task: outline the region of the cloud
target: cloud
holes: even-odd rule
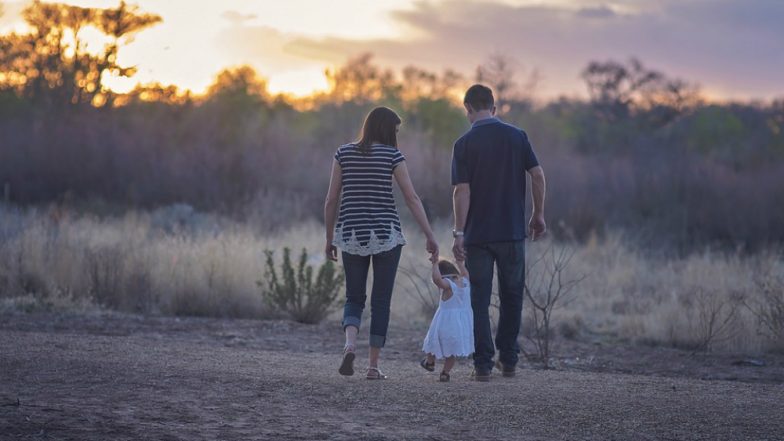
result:
[[[235,25],[239,25],[252,20],[258,17],[256,14],[243,14],[237,11],[231,10],[227,10],[221,14],[221,17],[229,21]]]
[[[22,19],[20,16],[23,9],[27,6],[27,2],[19,1],[13,2],[5,1],[0,3],[0,30],[18,22]]]
[[[616,16],[615,12],[612,8],[605,5],[601,5],[599,6],[582,8],[577,11],[577,15],[581,17],[603,19],[608,18],[612,18]]]
[[[732,0],[693,1],[687,0],[612,0],[581,2],[580,6],[531,4],[517,5],[506,3],[450,0],[433,0],[415,2],[412,8],[394,11],[388,16],[401,31],[398,37],[363,39],[329,36],[319,38],[282,32],[270,27],[248,25],[245,20],[233,20],[234,25],[220,33],[218,42],[233,62],[251,62],[266,74],[321,65],[338,65],[361,53],[371,52],[379,64],[397,69],[411,64],[435,71],[452,68],[469,75],[492,54],[506,54],[524,70],[537,69],[541,75],[538,93],[544,97],[566,94],[585,94],[585,87],[579,77],[580,71],[592,60],[639,58],[649,67],[702,85],[709,93],[743,98],[781,96],[784,92],[780,78],[784,65],[784,1],[770,0],[739,2]]]
[[[269,28],[243,26],[225,31],[224,42],[232,41],[238,53],[269,60],[280,58],[282,64],[315,62],[335,64],[362,52],[374,52],[379,63],[397,68],[412,64],[434,70],[452,67],[469,74],[492,53],[507,54],[524,67],[538,69],[543,77],[539,92],[545,96],[585,92],[578,73],[592,60],[640,58],[649,67],[701,84],[710,91],[741,97],[767,97],[784,94],[779,75],[784,69],[784,2],[776,0],[757,0],[753,2],[676,0],[651,1],[619,0],[573,7],[566,6],[518,5],[472,1],[441,0],[416,2],[412,9],[395,11],[389,16],[403,30],[399,38],[356,39],[332,37],[317,38],[282,34]]]
[[[242,25],[224,29],[218,34],[217,43],[221,50],[223,58],[230,64],[250,63],[258,67],[263,75],[270,75],[280,72],[306,68],[313,65],[314,61],[342,63],[342,58],[328,55],[329,49],[325,48],[318,53],[306,50],[304,45],[297,43],[304,38],[295,34],[283,32],[268,26],[246,26]]]

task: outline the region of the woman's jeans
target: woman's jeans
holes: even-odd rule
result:
[[[397,246],[391,250],[370,256],[360,256],[342,252],[343,266],[345,274],[346,288],[346,299],[342,324],[344,329],[348,326],[360,327],[361,319],[367,298],[366,293],[367,279],[371,260],[373,267],[373,283],[371,297],[371,311],[369,343],[371,347],[380,348],[384,346],[389,322],[391,299],[396,274],[401,254],[402,246]]]

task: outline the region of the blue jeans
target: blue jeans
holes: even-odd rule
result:
[[[474,320],[474,331],[475,343],[474,364],[476,369],[487,371],[493,369],[494,348],[489,313],[493,284],[494,266],[497,266],[499,281],[499,293],[500,307],[498,327],[495,339],[495,346],[499,353],[499,360],[506,366],[515,366],[518,361],[519,346],[518,341],[521,319],[524,290],[525,264],[524,241],[512,241],[467,245],[466,266],[470,274],[471,288],[471,298]]]
[[[373,283],[371,297],[371,311],[369,343],[371,347],[382,348],[385,343],[390,314],[391,298],[398,266],[403,246],[397,246],[391,250],[370,256],[361,256],[342,252],[342,256],[346,285],[346,299],[342,324],[344,329],[348,326],[360,327],[361,319],[367,298],[366,294],[367,278],[371,261],[373,265]]]

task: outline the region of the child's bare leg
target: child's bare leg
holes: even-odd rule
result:
[[[434,354],[428,353],[426,356],[427,363],[430,364],[434,364],[436,360]]]
[[[453,356],[449,357],[447,357],[444,364],[443,371],[445,373],[449,373],[454,365],[457,359]]]

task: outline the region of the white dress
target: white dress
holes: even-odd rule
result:
[[[451,286],[453,295],[447,300],[440,299],[438,308],[434,315],[429,329],[424,341],[423,350],[426,353],[434,354],[436,358],[440,359],[452,356],[467,356],[474,353],[473,315],[470,294],[470,284],[467,278],[461,278],[460,287],[448,278],[444,278]]]

